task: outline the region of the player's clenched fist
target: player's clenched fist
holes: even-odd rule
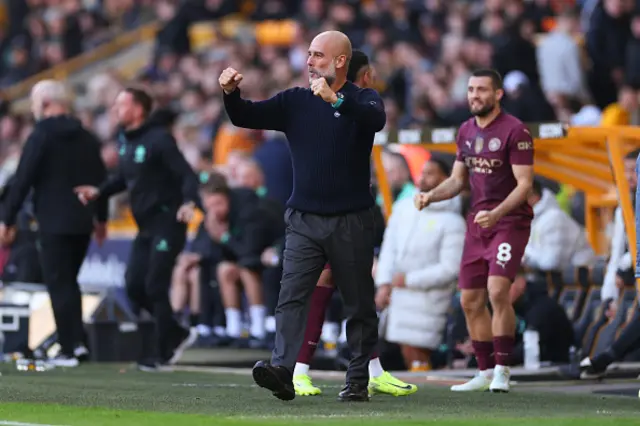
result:
[[[319,78],[312,81],[310,89],[311,89],[315,96],[319,96],[326,102],[333,103],[337,102],[337,96],[333,90],[330,87],[325,78]]]
[[[421,210],[429,206],[431,202],[431,197],[430,193],[420,192],[421,193],[417,193],[414,197],[414,203],[415,207],[419,210]]]
[[[224,92],[228,94],[234,91],[243,78],[242,74],[241,74],[233,68],[226,68],[221,74],[219,78],[219,83]]]
[[[482,210],[478,212],[474,218],[474,223],[478,224],[482,228],[491,228],[496,224],[499,219],[495,213],[491,211]]]

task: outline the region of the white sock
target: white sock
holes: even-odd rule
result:
[[[270,316],[266,318],[265,323],[265,331],[268,333],[275,333],[276,329],[276,323],[275,318],[274,316]]]
[[[340,324],[331,322],[325,322],[322,327],[321,340],[326,343],[336,344],[338,340],[340,333]]]
[[[344,320],[341,325],[341,332],[339,337],[338,340],[340,343],[344,343],[347,342],[346,329],[346,320]]]
[[[492,369],[486,369],[488,370],[483,370],[479,371],[479,374],[484,377],[487,378],[492,378],[494,373],[494,370]]]
[[[221,337],[226,337],[227,335],[226,330],[224,327],[220,326],[216,326],[213,328],[213,332],[216,336]]]
[[[494,375],[499,375],[504,372],[506,372],[508,375],[510,371],[509,367],[500,365],[495,365],[494,369],[493,371]]]
[[[296,363],[294,369],[294,370],[293,376],[302,375],[308,375],[309,371],[309,365],[307,364],[300,363]]]
[[[265,330],[266,306],[262,305],[253,305],[249,307],[250,323],[250,335],[259,339],[264,338],[266,333]]]
[[[379,357],[370,360],[368,370],[369,368],[369,374],[371,378],[376,378],[381,376],[384,372]]]
[[[229,337],[234,338],[240,338],[242,331],[242,318],[240,310],[236,308],[225,308],[226,326],[226,332]]]
[[[212,331],[210,327],[206,325],[202,324],[198,324],[196,327],[196,329],[198,333],[198,335],[205,337],[210,336]]]

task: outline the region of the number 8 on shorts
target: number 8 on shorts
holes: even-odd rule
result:
[[[497,258],[498,262],[502,263],[506,263],[510,261],[512,257],[511,253],[512,249],[511,245],[509,243],[503,242],[498,246],[498,250],[496,258]]]
[[[520,268],[522,258],[529,239],[530,230],[529,227],[519,227],[511,225],[498,230],[493,237],[490,244],[486,259],[489,260],[489,275],[502,276],[509,278],[513,280],[517,274]]]

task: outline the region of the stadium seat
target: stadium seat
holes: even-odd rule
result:
[[[209,48],[214,44],[217,38],[216,33],[216,28],[212,22],[198,22],[190,26],[188,30],[188,34],[192,51],[197,52]]]
[[[580,298],[583,291],[579,286],[571,285],[565,285],[558,299],[558,303],[563,307],[566,313],[568,318],[573,321],[576,314],[576,305]]]
[[[598,261],[591,267],[590,274],[590,282],[594,285],[601,286],[603,283],[606,271],[607,262],[603,259]]]
[[[635,312],[638,308],[638,301],[637,296],[636,298],[632,304],[627,308],[626,313],[625,322],[619,328],[616,333],[616,339],[617,339],[626,326],[633,320],[633,317]]]
[[[591,356],[593,356],[604,351],[613,343],[617,336],[618,332],[626,322],[629,309],[634,305],[635,294],[635,290],[631,289],[625,289],[622,292],[618,302],[618,308],[615,316],[609,319],[599,330],[595,335],[595,338],[592,347]]]
[[[596,312],[601,303],[601,287],[591,286],[588,291],[579,318],[574,323],[574,332],[576,344],[577,346],[581,347],[582,340],[590,326],[594,320]]]
[[[608,322],[608,319],[606,313],[611,302],[611,300],[606,300],[595,306],[592,317],[593,319],[586,329],[580,345],[583,354],[590,354],[595,343],[599,332]],[[585,309],[590,308],[587,305]]]

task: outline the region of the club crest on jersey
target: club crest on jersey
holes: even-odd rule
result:
[[[474,149],[475,153],[478,154],[481,152],[482,152],[484,146],[484,142],[483,138],[479,137],[478,136],[475,140]]]
[[[497,138],[492,138],[489,142],[488,147],[491,152],[495,152],[499,150],[501,146],[501,141]]]
[[[146,153],[146,149],[143,145],[139,145],[134,152],[134,162],[137,163],[143,163],[145,160]]]

